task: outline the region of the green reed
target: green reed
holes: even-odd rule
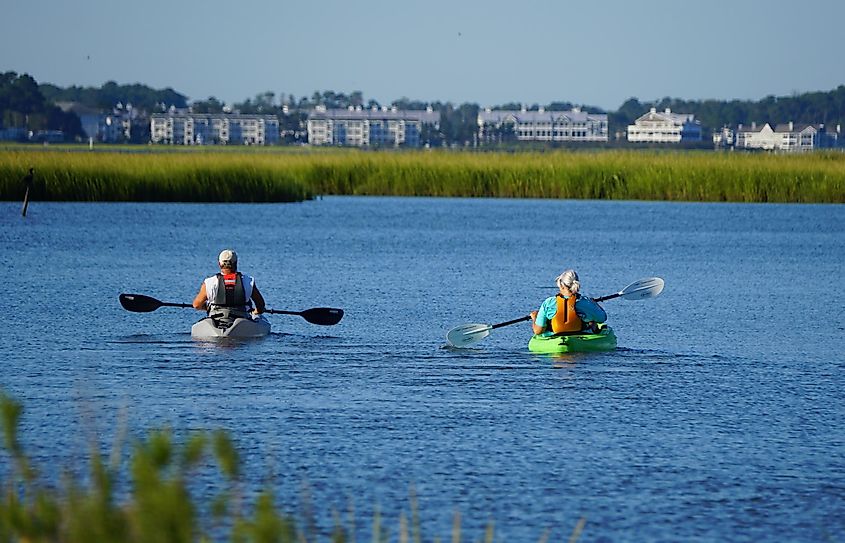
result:
[[[22,405],[0,391],[0,417],[2,421],[6,458],[0,450],[0,459],[9,460],[9,466],[0,471],[0,543],[22,542],[109,543],[186,543],[228,540],[239,543],[303,543],[326,540],[336,543],[356,542],[354,510],[350,507],[348,522],[344,524],[338,511],[333,511],[334,525],[330,534],[318,534],[311,503],[306,503],[304,520],[277,509],[269,484],[251,501],[246,501],[240,455],[226,432],[194,432],[179,444],[169,430],[157,430],[134,442],[128,465],[122,457],[123,427],[107,460],[97,447],[92,447],[88,475],[84,479],[67,472],[60,482],[45,482],[26,454],[18,438],[18,428],[22,412]],[[410,494],[410,526],[405,512],[401,511],[395,533],[400,542],[420,543],[423,539],[416,496],[412,487]],[[380,543],[396,540],[376,509],[372,523],[371,542]],[[460,515],[455,513],[449,541],[459,543],[462,538]],[[121,465],[128,466],[130,484],[120,500],[115,487],[128,487],[121,480]],[[573,543],[579,538],[586,521],[582,516],[568,540]],[[493,543],[495,534],[492,522],[485,529],[484,542]],[[218,484],[209,484],[209,474],[220,480]],[[539,541],[548,541],[547,533]]]
[[[183,152],[165,153],[16,150],[0,151],[0,200],[15,200],[22,198],[25,188],[21,180],[31,166],[35,171],[33,189],[30,197],[34,200],[65,201],[246,202],[284,202],[301,201],[312,197],[310,190],[299,180],[302,176],[284,165],[279,155],[232,153],[195,153]]]
[[[311,158],[313,166],[308,181],[317,193],[346,194],[587,199],[764,202],[845,202],[845,153],[788,156],[734,153],[619,151],[593,152],[561,152],[542,153],[427,153],[423,152],[386,154],[366,153],[336,157],[329,155]]]
[[[318,194],[643,200],[825,203],[845,203],[845,153],[835,152],[786,155],[692,151],[563,151],[508,153],[455,152],[442,150],[390,151],[273,148],[249,149],[181,149],[150,147],[134,152],[39,151],[14,148],[0,151],[0,199],[17,200],[24,194],[20,180],[30,166],[36,168],[36,189],[33,200],[172,201],[296,201]]]

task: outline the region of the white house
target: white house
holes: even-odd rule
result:
[[[247,145],[271,145],[279,142],[280,136],[278,116],[273,115],[221,114],[200,114],[181,111],[172,111],[167,113],[155,114],[151,116],[150,138],[152,143],[187,145],[222,144]]]
[[[483,143],[499,142],[511,138],[520,141],[556,142],[608,142],[608,119],[606,114],[586,113],[577,108],[567,111],[546,111],[541,107],[538,111],[515,111],[486,109],[478,113],[479,141]]]
[[[629,125],[627,131],[627,138],[629,142],[644,143],[674,143],[702,141],[702,133],[700,121],[695,120],[694,115],[674,113],[668,108],[663,112],[657,112],[654,107],[649,112],[638,118],[633,125]]]
[[[416,147],[420,146],[423,126],[428,124],[438,130],[441,116],[430,107],[425,110],[400,110],[386,107],[366,109],[360,107],[350,107],[346,109],[329,109],[319,106],[308,115],[307,124],[308,140],[311,145],[339,145],[363,147],[370,146],[403,146]]]
[[[790,152],[800,152],[811,151],[816,149],[836,147],[839,140],[839,126],[836,131],[827,131],[823,124],[798,124],[790,122],[783,124],[778,124],[773,128],[768,122],[759,127],[754,123],[749,127],[739,126],[736,132],[735,147],[743,149],[757,149]]]

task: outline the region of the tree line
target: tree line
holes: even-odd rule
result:
[[[72,137],[84,135],[78,116],[72,113],[66,113],[43,95],[37,82],[30,76],[25,74],[20,76],[14,72],[0,73],[0,128],[20,128],[36,133],[41,131],[58,130]]]
[[[61,130],[72,139],[83,136],[79,118],[71,112],[64,112],[55,104],[63,102],[73,102],[104,112],[110,111],[119,103],[147,113],[163,112],[171,108],[189,108],[198,113],[240,112],[246,114],[271,114],[279,116],[282,133],[294,134],[301,133],[309,111],[318,106],[329,108],[359,107],[369,109],[383,107],[377,100],[367,99],[361,91],[346,93],[327,90],[300,97],[290,94],[267,91],[233,104],[227,104],[213,96],[190,102],[186,96],[170,88],[154,89],[142,84],[122,85],[110,81],[99,87],[60,87],[50,84],[38,84],[30,75],[7,72],[0,75],[0,122],[3,128],[21,127],[30,130]],[[607,114],[611,130],[623,130],[652,107],[660,111],[669,108],[674,112],[694,114],[701,123],[704,135],[725,126],[792,122],[808,124],[822,123],[831,128],[845,123],[845,84],[833,90],[804,93],[786,97],[768,96],[761,100],[688,100],[666,97],[652,102],[631,98],[614,111],[606,111],[598,107],[561,101],[543,105],[537,104],[526,105],[514,102],[496,105],[491,108],[518,111],[524,108],[530,110],[565,111],[577,107],[586,112]],[[477,116],[481,106],[475,103],[454,104],[450,102],[413,100],[403,97],[386,105],[405,110],[423,110],[429,107],[441,114],[440,129],[426,128],[422,138],[434,145],[472,143],[477,132]]]

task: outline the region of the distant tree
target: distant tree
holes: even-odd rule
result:
[[[84,134],[77,114],[64,112],[47,100],[41,92],[38,83],[30,76],[26,74],[19,75],[13,71],[0,74],[0,122],[3,126],[29,129],[33,131],[44,130],[61,130],[68,139],[80,137]]]
[[[254,99],[247,99],[243,102],[234,104],[234,109],[244,114],[273,114],[277,113],[278,109],[274,102],[276,94],[271,91],[267,91],[256,95]]]
[[[646,111],[646,106],[641,103],[637,98],[630,98],[616,111],[608,114],[608,123],[620,129],[631,124]]]
[[[218,113],[222,113],[225,104],[213,96],[211,96],[206,100],[198,101],[191,104],[191,107],[194,112],[203,114]]]
[[[141,84],[119,85],[113,81],[109,81],[99,88],[74,86],[64,89],[48,84],[43,84],[39,86],[45,98],[51,102],[75,102],[104,112],[109,111],[119,103],[125,105],[130,104],[136,109],[143,112],[150,112],[161,111],[171,106],[178,108],[187,108],[187,97],[169,88],[157,90]]]
[[[456,144],[460,146],[466,146],[474,144],[476,140],[478,128],[477,122],[478,114],[480,108],[477,104],[465,103],[455,108],[450,102],[445,104],[437,104],[435,108],[441,113],[441,120],[440,124],[445,144]]]
[[[391,105],[396,108],[400,110],[424,110],[430,106],[430,103],[417,100],[412,100],[406,97],[403,97],[398,100],[394,101]]]
[[[288,144],[307,143],[307,131],[306,127],[308,114],[307,110],[301,110],[295,109],[290,111],[286,114],[282,113],[279,116],[280,126],[280,130],[283,142]]]
[[[62,111],[58,106],[50,106],[47,113],[48,117],[48,128],[61,130],[66,135],[74,138],[78,137],[81,138],[85,136],[79,117],[75,113]]]
[[[0,108],[7,110],[11,110],[26,115],[44,110],[45,105],[45,101],[43,96],[38,89],[38,85],[32,77],[27,74],[19,75],[13,72],[7,72],[3,77],[2,86],[0,89]]]
[[[423,124],[421,128],[420,137],[421,142],[429,147],[439,147],[443,146],[445,139],[441,129],[431,124]]]
[[[275,99],[275,93],[271,91],[264,91],[266,92],[256,95],[255,100],[256,108],[258,113],[269,113],[276,108],[274,103]]]
[[[510,102],[502,105],[497,105],[489,108],[493,110],[514,111],[520,111],[522,108],[522,104],[514,102]]]

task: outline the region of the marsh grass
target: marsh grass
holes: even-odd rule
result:
[[[328,534],[319,534],[310,499],[306,499],[304,519],[299,519],[278,509],[269,485],[250,502],[243,498],[242,469],[238,452],[226,432],[195,432],[179,443],[169,431],[156,430],[134,443],[128,464],[130,485],[121,484],[120,437],[107,462],[96,447],[92,447],[88,475],[82,479],[68,472],[59,483],[49,484],[42,480],[36,467],[31,464],[20,443],[17,431],[22,411],[22,405],[0,392],[0,408],[6,453],[11,461],[11,469],[4,469],[0,478],[0,543],[24,542],[111,543],[131,542],[182,543],[226,540],[239,543],[306,543],[326,540],[335,543],[356,542],[354,507],[350,506],[348,523],[344,524],[339,513],[333,510],[334,526]],[[410,494],[410,523],[404,510],[400,513],[397,530],[393,533],[385,525],[377,508],[372,521],[372,543],[423,541],[417,498],[412,487]],[[460,515],[455,513],[449,542],[462,542]],[[585,520],[582,516],[568,540],[572,543],[580,536]],[[496,537],[492,521],[484,532],[484,543],[492,543]],[[222,485],[208,485],[209,469],[222,481]],[[128,488],[118,500],[116,487]],[[548,540],[545,533],[539,541]]]
[[[117,201],[279,202],[307,199],[315,195],[366,195],[638,200],[801,203],[845,203],[845,153],[838,152],[785,155],[692,151],[565,151],[506,153],[499,152],[483,153],[436,151],[377,152],[343,149],[297,150],[283,149],[231,150],[148,148],[143,152],[99,152],[10,149],[0,150],[0,199],[19,200],[24,195],[21,179],[31,166],[37,171],[32,200]]]
[[[31,166],[35,169],[32,200],[61,201],[140,201],[163,202],[293,202],[311,198],[312,194],[296,172],[282,166],[278,155],[223,153],[133,153],[5,150],[0,152],[0,199],[15,200],[22,198],[24,187],[20,181]]]
[[[338,157],[328,155],[311,158],[312,167],[308,181],[316,193],[337,194],[585,199],[754,202],[845,202],[845,153],[787,156],[781,155],[693,152],[608,151],[602,152],[497,153],[363,153]]]

